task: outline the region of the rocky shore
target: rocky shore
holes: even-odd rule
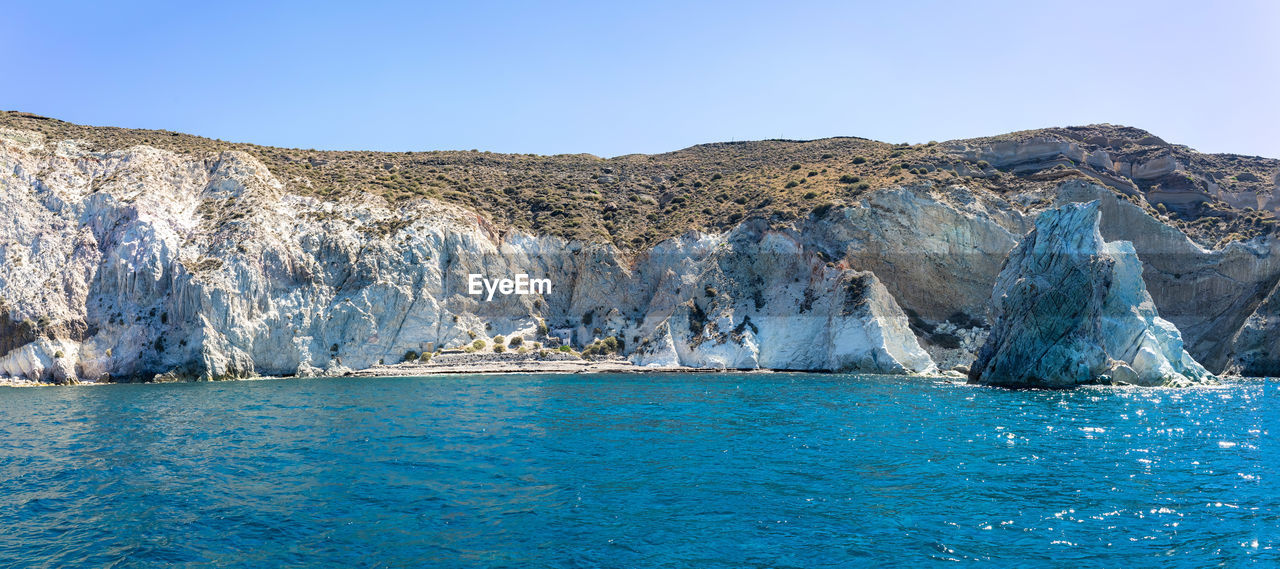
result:
[[[435,357],[426,363],[406,362],[390,365],[379,365],[342,375],[356,377],[389,376],[412,376],[442,374],[534,373],[611,373],[700,371],[686,366],[639,366],[624,358],[583,359],[567,354],[552,354],[544,356],[505,353],[501,354],[446,354]]]

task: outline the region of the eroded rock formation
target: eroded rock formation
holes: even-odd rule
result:
[[[971,382],[1005,386],[1060,388],[1100,382],[1146,385],[1187,385],[1212,380],[1212,376],[1183,349],[1182,337],[1175,326],[1160,317],[1142,279],[1142,265],[1131,243],[1121,241],[1105,242],[1099,229],[1100,203],[1067,204],[1040,214],[1034,228],[1010,254],[996,282],[992,297],[993,328],[970,372]]]

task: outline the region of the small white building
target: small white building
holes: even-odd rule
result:
[[[561,339],[562,345],[574,345],[574,328],[565,328],[563,329],[555,329],[551,331],[551,336]]]

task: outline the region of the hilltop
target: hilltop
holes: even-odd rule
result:
[[[82,151],[104,152],[144,145],[210,160],[226,151],[243,151],[264,163],[292,194],[329,200],[376,195],[394,208],[427,197],[476,211],[501,233],[510,230],[595,242],[610,242],[625,250],[641,249],[690,230],[723,231],[748,218],[760,217],[772,224],[786,224],[837,205],[855,204],[870,191],[891,186],[929,184],[942,187],[957,184],[1003,196],[1024,207],[1043,207],[1051,188],[1072,177],[1101,183],[1210,248],[1277,231],[1276,214],[1280,207],[1280,160],[1251,156],[1200,153],[1137,128],[1108,125],[1037,129],[981,138],[921,144],[894,144],[853,137],[805,141],[777,140],[704,144],[668,153],[601,158],[585,154],[548,156],[465,151],[390,152],[302,150],[222,141],[169,131],[85,126],[11,110],[0,114],[0,127],[41,132],[51,141],[74,140]]]

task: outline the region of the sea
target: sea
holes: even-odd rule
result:
[[[0,567],[796,567],[1273,567],[1280,566],[1280,380],[1235,380],[1216,387],[1177,389],[1096,387],[1064,391],[1014,390],[971,386],[935,378],[789,373],[461,375],[429,377],[292,379],[206,383],[0,388]]]

